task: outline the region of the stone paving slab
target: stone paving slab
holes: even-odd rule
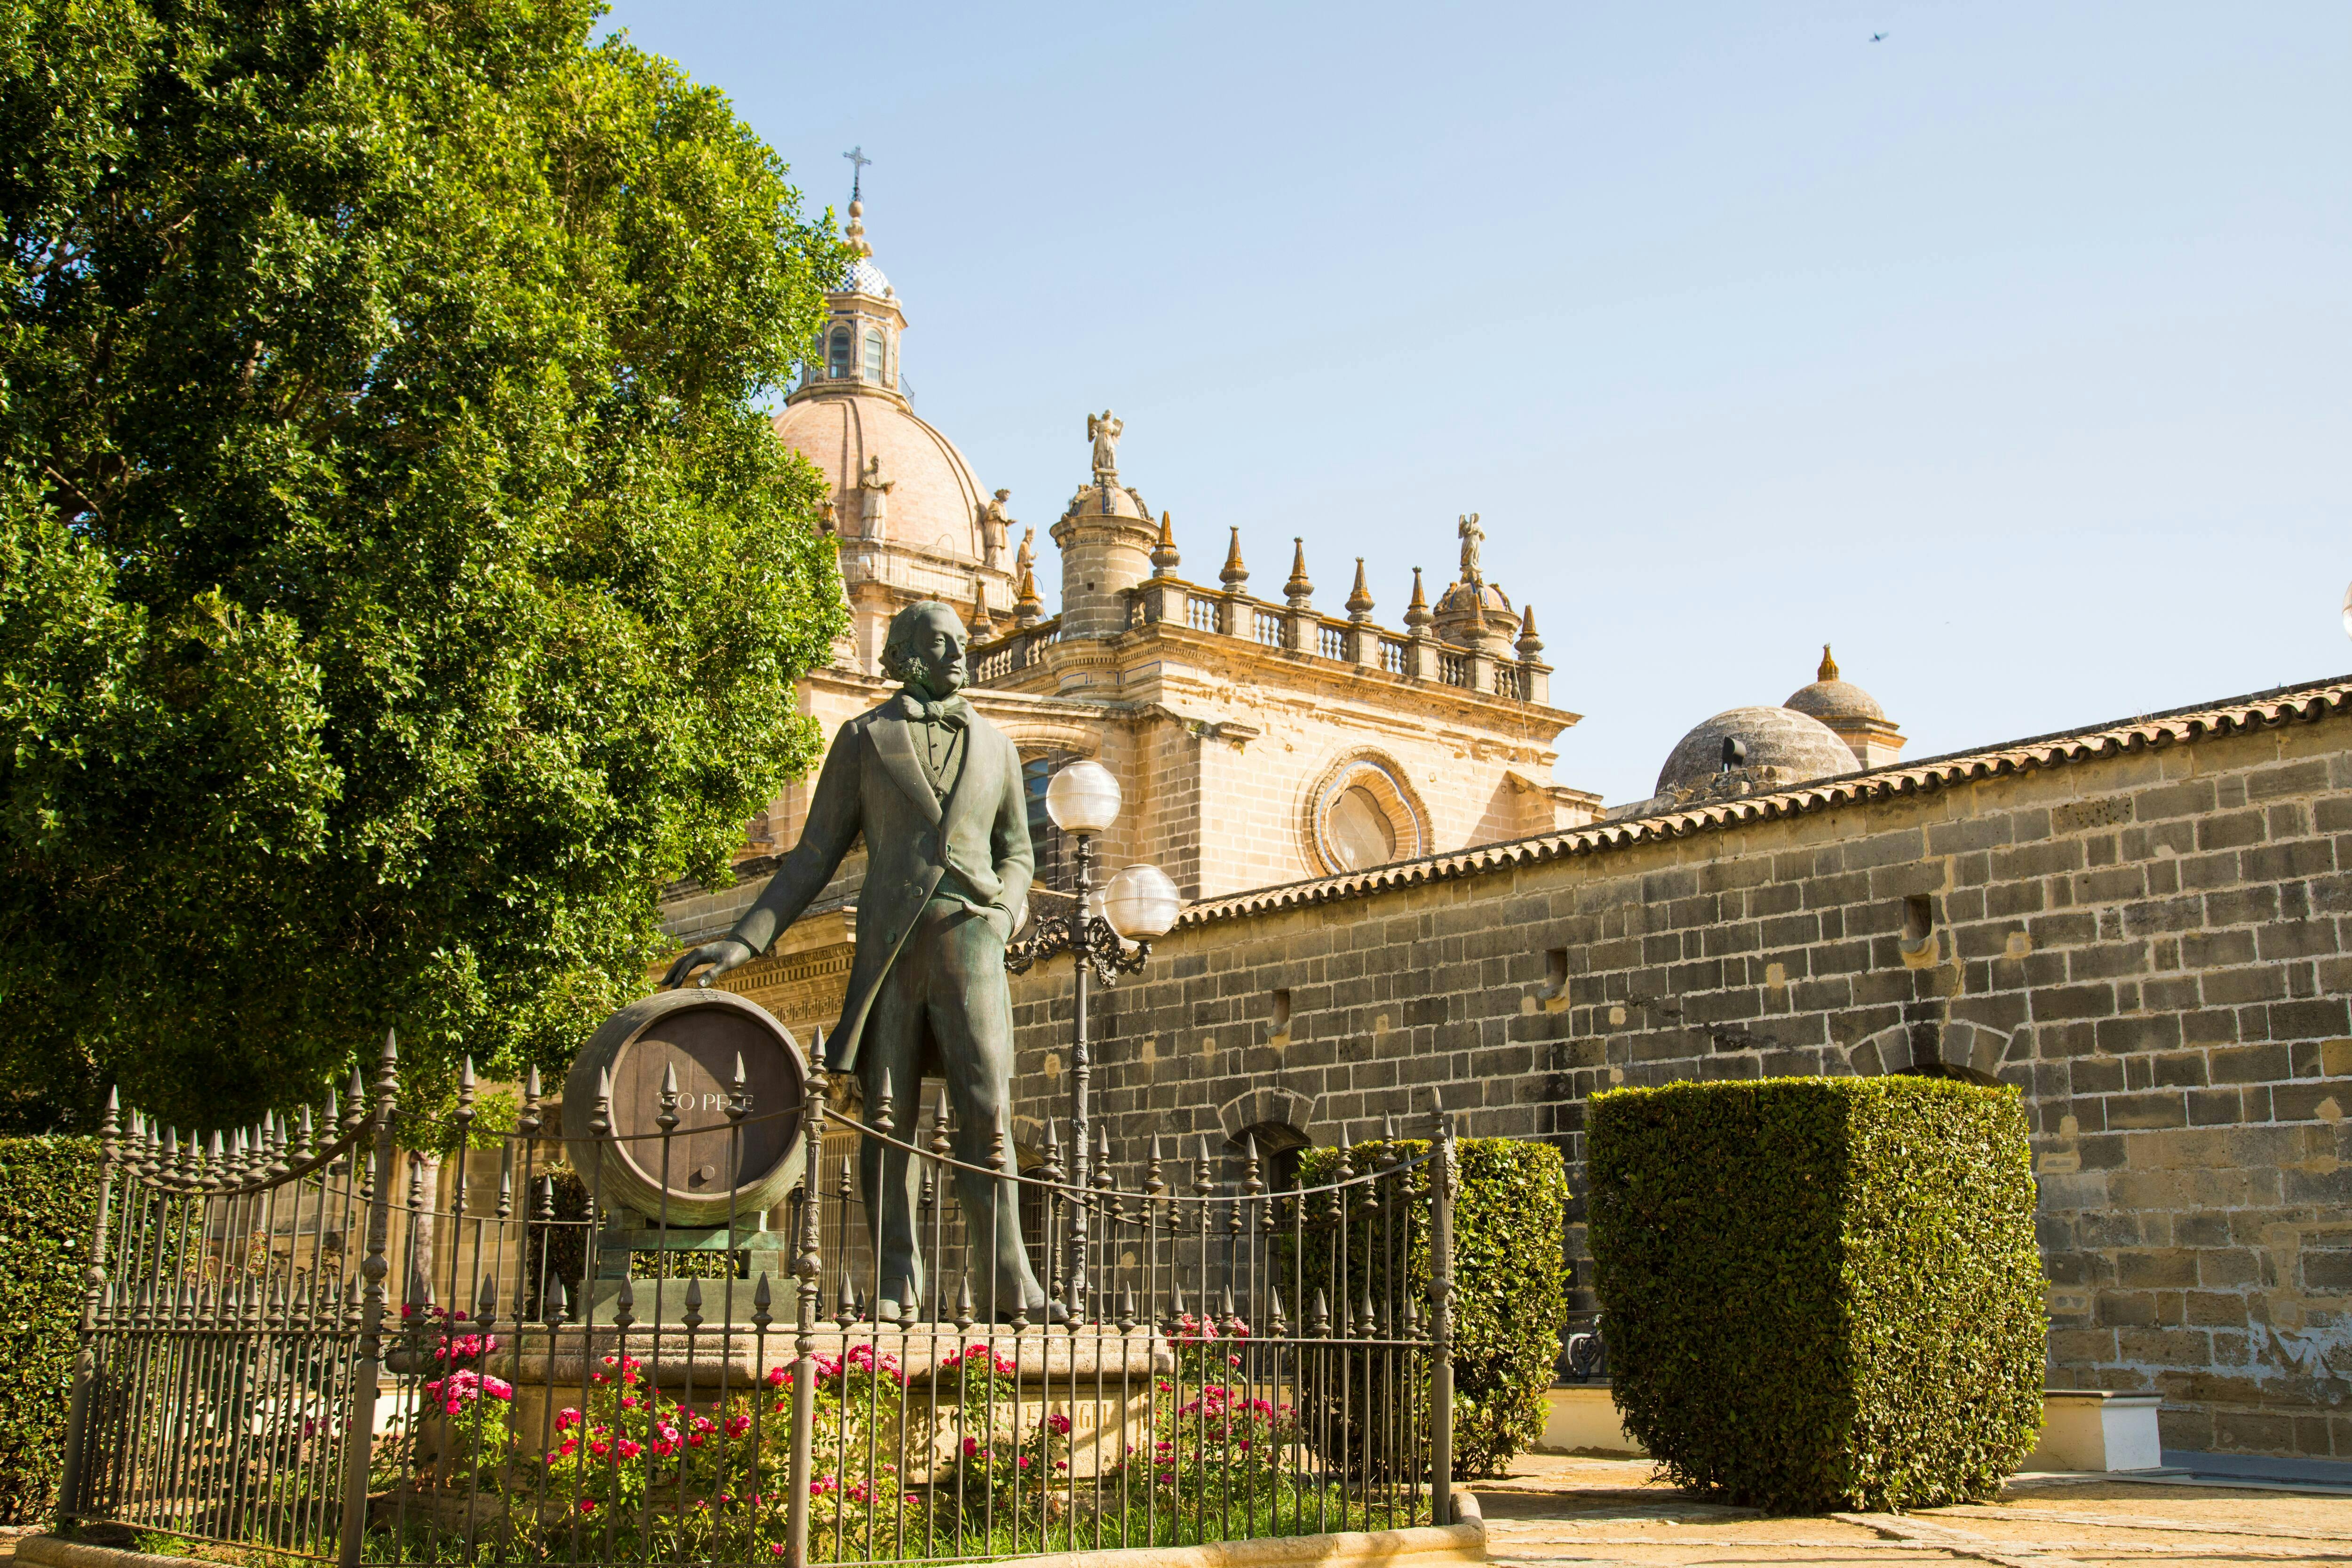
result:
[[[1505,1568],[1721,1568],[1736,1564],[1994,1564],[2003,1568],[2221,1568],[2225,1564],[2352,1564],[2352,1498],[2294,1495],[2237,1488],[2185,1486],[2158,1489],[2108,1479],[2041,1477],[2010,1486],[1996,1501],[1898,1515],[1855,1513],[1777,1519],[1692,1497],[1658,1480],[1650,1461],[1524,1455],[1506,1477],[1475,1484],[1487,1517],[1490,1560]]]

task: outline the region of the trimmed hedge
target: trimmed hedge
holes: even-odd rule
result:
[[[82,1277],[94,1213],[98,1149],[95,1139],[74,1137],[0,1138],[0,1525],[46,1521],[55,1506],[78,1322],[82,1310]]]
[[[1693,1083],[1600,1092],[1589,1103],[1590,1247],[1606,1320],[1613,1393],[1628,1429],[1679,1483],[1775,1512],[1906,1509],[1990,1497],[2034,1445],[2041,1419],[2046,1327],[2027,1128],[2017,1090],[1924,1077]]]
[[[1460,1176],[1454,1208],[1454,1478],[1466,1480],[1491,1476],[1541,1436],[1559,1331],[1567,1317],[1567,1274],[1563,1238],[1568,1184],[1561,1154],[1550,1145],[1500,1139],[1457,1140]],[[1426,1312],[1428,1201],[1424,1194],[1403,1206],[1410,1216],[1410,1267],[1412,1289]],[[1303,1188],[1337,1180],[1339,1150],[1303,1151],[1297,1178]],[[1350,1222],[1351,1300],[1364,1289],[1363,1261],[1371,1255],[1370,1224],[1360,1213]],[[1349,1160],[1358,1173],[1377,1169],[1390,1144],[1366,1142],[1349,1149]],[[1329,1289],[1327,1257],[1322,1248],[1308,1248],[1307,1286]],[[1402,1140],[1392,1146],[1407,1159],[1417,1158],[1430,1147],[1423,1140]]]

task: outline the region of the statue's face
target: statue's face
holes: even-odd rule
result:
[[[907,684],[937,700],[960,690],[968,675],[964,658],[969,636],[957,613],[945,607],[925,611],[908,647],[905,668]]]

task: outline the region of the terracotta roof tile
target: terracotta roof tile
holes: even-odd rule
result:
[[[2293,723],[2317,721],[2352,710],[2352,675],[1954,753],[1807,783],[1794,788],[1479,847],[1356,872],[1255,889],[1203,900],[1188,909],[1177,923],[1187,927],[1477,875],[1579,855],[1593,854],[1860,803],[1935,792],[1949,785]]]

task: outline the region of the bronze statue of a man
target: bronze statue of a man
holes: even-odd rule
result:
[[[904,683],[900,693],[841,726],[826,755],[800,840],[730,935],[682,954],[664,981],[676,987],[704,964],[720,973],[763,952],[824,888],[861,833],[868,859],[857,902],[856,949],[842,1016],[826,1050],[830,1070],[857,1072],[871,1107],[887,1079],[903,1130],[927,1066],[943,1075],[954,1116],[956,1158],[983,1166],[1009,1114],[1013,1038],[1003,949],[1022,921],[1034,868],[1019,754],[1011,742],[957,693],[966,681],[967,628],[950,605],[928,600],[904,607],[893,620],[881,660],[886,674]],[[992,1299],[976,1279],[980,1309],[1003,1318],[1022,1310],[1034,1321],[1063,1315],[1038,1284],[1023,1242],[1013,1182],[959,1170],[956,1185],[975,1261],[993,1251]],[[883,1315],[894,1313],[906,1289],[927,1300],[914,1218],[919,1181],[905,1152],[866,1139],[861,1162],[866,1205],[877,1217]]]

